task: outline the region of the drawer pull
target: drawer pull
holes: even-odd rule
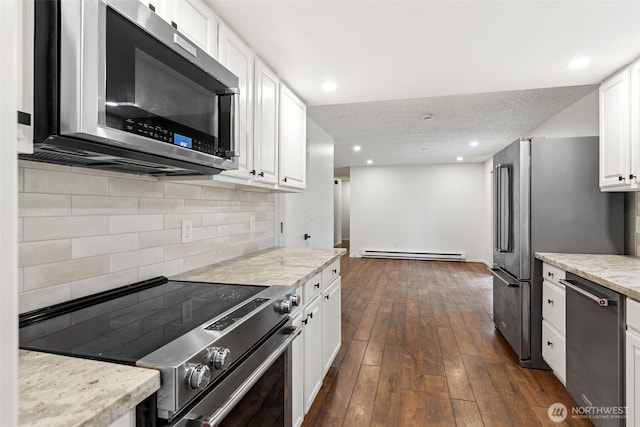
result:
[[[554,277],[554,273],[550,272],[548,272],[548,277]]]
[[[318,283],[314,285],[314,289],[315,288],[319,289],[320,287],[320,283]]]
[[[302,319],[302,323],[305,325],[307,325],[308,321],[308,320],[306,317],[303,321]]]
[[[547,341],[547,346],[552,347],[553,347],[553,342],[549,341]]]
[[[554,301],[550,299],[547,300],[548,304],[553,305],[554,303]]]
[[[332,271],[335,275],[337,273],[337,269],[333,269]]]

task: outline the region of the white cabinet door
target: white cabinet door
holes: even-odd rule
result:
[[[214,58],[217,58],[217,20],[211,9],[199,0],[158,0],[159,5],[156,11],[160,16],[168,22],[177,27],[178,30]],[[152,4],[154,0],[149,0]]]
[[[335,358],[341,346],[341,278],[337,277],[322,293],[323,305],[323,362],[324,368],[323,373],[326,374]]]
[[[636,185],[640,184],[640,59],[631,64],[630,69],[630,128],[630,140],[631,162],[631,175],[633,175],[633,181]]]
[[[301,189],[305,189],[306,169],[306,106],[294,93],[281,83],[280,88],[280,100],[279,143],[280,156],[279,173],[279,186]]]
[[[322,385],[323,379],[323,331],[322,300],[321,295],[317,295],[316,297],[306,304],[303,314],[304,342],[304,358],[305,364],[304,368],[305,372],[304,381],[304,409],[307,414]]]
[[[22,25],[17,26],[22,30],[19,36],[19,45],[17,62],[20,68],[17,85],[18,89],[17,96],[17,103],[18,111],[30,115],[29,124],[17,124],[17,152],[27,154],[33,153],[33,69],[34,65],[33,61],[34,49],[33,43],[34,21],[34,4],[33,0],[19,2]]]
[[[629,68],[625,68],[602,84],[599,89],[600,123],[600,188],[605,189],[615,189],[627,186],[631,182],[629,178],[630,172],[629,107],[630,73]]]
[[[238,77],[240,90],[238,115],[239,127],[239,133],[236,140],[236,148],[240,153],[238,170],[234,170],[222,172],[223,175],[245,178],[250,178],[250,172],[253,168],[253,113],[254,103],[253,99],[254,79],[254,55],[250,48],[225,25],[221,23],[219,27],[219,62]]]
[[[305,415],[304,406],[304,339],[305,331],[302,327],[302,334],[295,339],[292,344],[292,386],[291,390],[292,408],[292,423],[293,427],[297,427],[301,426]],[[301,312],[292,319],[293,326],[298,327],[302,326],[303,313]]]
[[[640,408],[640,335],[634,331],[627,330],[626,335],[626,372],[625,376],[626,388],[626,394],[627,418],[626,420],[627,426],[635,426],[640,425],[640,414],[637,413]]]
[[[278,176],[277,168],[278,164],[278,96],[279,80],[274,73],[256,57],[255,64],[255,95],[254,130],[254,156],[255,180],[262,183],[277,184]]]

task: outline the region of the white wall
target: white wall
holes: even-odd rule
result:
[[[333,139],[308,117],[307,119],[307,166],[306,189],[299,193],[279,195],[279,220],[283,225],[284,232],[279,235],[278,245],[288,247],[332,248],[334,235],[334,187],[333,168],[334,162]],[[311,234],[311,239],[307,240],[303,238],[305,233]]]
[[[0,289],[2,296],[0,300],[0,380],[0,418],[2,425],[12,426],[17,425],[17,375],[18,333],[17,316],[18,312],[17,243],[16,219],[17,215],[17,159],[15,155],[17,137],[16,126],[17,95],[16,90],[18,78],[18,37],[22,30],[20,26],[20,3],[16,1],[0,1],[0,52],[2,52],[2,61],[0,65],[0,100],[0,129],[3,139],[3,154],[0,158],[0,229]]]
[[[350,188],[351,190],[350,180],[346,179],[342,179],[342,184],[341,212],[341,218],[342,222],[341,226],[342,234],[342,240],[350,240]]]
[[[493,159],[491,158],[483,163],[485,210],[485,225],[483,228],[484,234],[483,241],[485,242],[483,258],[484,262],[489,266],[492,266],[493,261],[493,177],[492,173],[493,167]]]
[[[596,90],[582,98],[552,118],[533,129],[524,136],[543,136],[548,138],[555,137],[599,136],[599,99],[598,90]]]
[[[355,167],[351,169],[351,256],[360,256],[361,249],[382,250],[433,251],[465,251],[468,261],[485,261],[487,241],[486,223],[485,170],[482,163],[467,164]]]

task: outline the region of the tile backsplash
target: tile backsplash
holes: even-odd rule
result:
[[[130,175],[25,161],[20,161],[18,203],[20,313],[30,310],[161,275],[169,276],[203,266],[275,246],[275,195],[267,192],[237,189],[230,185],[201,185],[195,182],[173,182],[145,176]],[[181,244],[182,220],[192,220],[192,242]],[[250,226],[252,217],[256,227]]]

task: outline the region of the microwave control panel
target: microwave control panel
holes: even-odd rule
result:
[[[167,128],[161,125],[155,123],[151,123],[143,119],[125,118],[123,122],[122,130],[156,140],[176,145],[185,148],[213,155],[219,155],[215,142],[215,138],[211,136],[206,137],[189,135],[185,132],[183,134]]]

